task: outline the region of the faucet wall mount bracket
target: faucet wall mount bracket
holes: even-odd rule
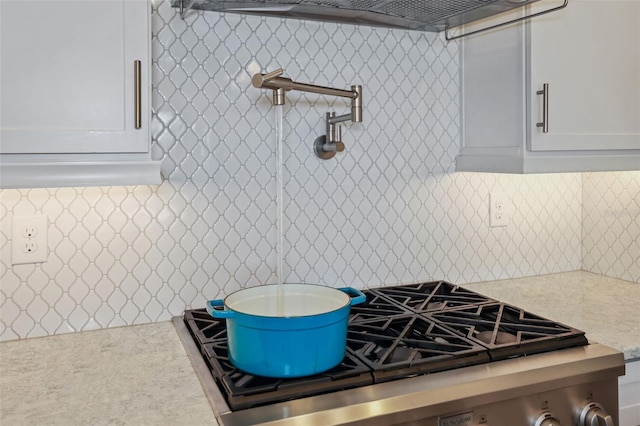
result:
[[[343,152],[345,147],[343,142],[332,144],[327,144],[326,135],[322,135],[315,139],[314,144],[314,152],[316,156],[322,159],[327,160],[333,158],[337,152]]]
[[[337,152],[343,152],[345,147],[342,141],[342,134],[339,123],[347,121],[362,122],[363,107],[362,102],[362,85],[351,86],[351,90],[344,90],[327,87],[295,82],[288,78],[281,77],[285,70],[281,68],[265,74],[257,73],[252,78],[252,85],[257,88],[261,88],[273,90],[273,105],[284,105],[286,91],[295,90],[333,96],[351,98],[351,112],[337,117],[334,112],[328,112],[325,117],[326,134],[319,137],[314,141],[314,152],[320,159],[329,159],[334,157]]]

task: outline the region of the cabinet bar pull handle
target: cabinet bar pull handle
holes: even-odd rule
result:
[[[548,83],[543,83],[543,89],[536,91],[537,95],[543,95],[542,103],[543,101],[542,122],[535,123],[537,127],[542,127],[543,133],[548,133],[548,129],[549,119],[548,115],[549,113],[549,92]]]
[[[141,100],[142,96],[141,73],[141,60],[135,60],[134,63],[134,112],[135,128],[139,130],[142,126],[142,109]]]

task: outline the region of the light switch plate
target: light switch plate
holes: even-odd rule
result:
[[[11,247],[12,253],[12,265],[21,264],[39,263],[48,261],[48,228],[49,224],[48,217],[44,215],[36,216],[14,216],[12,219],[12,243]]]

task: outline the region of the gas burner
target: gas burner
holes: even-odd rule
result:
[[[463,288],[451,284],[443,281],[431,282],[393,287],[379,288],[372,291],[385,297],[413,312],[420,313],[436,311],[440,311],[473,305],[496,302],[495,300]]]
[[[587,345],[587,340],[583,332],[562,324],[534,315],[519,308],[503,303],[493,303],[440,312],[428,313],[429,317],[468,338],[488,348],[492,360],[496,360],[582,345]]]
[[[407,315],[388,318],[382,318],[349,324],[347,343],[349,348],[374,371],[374,377],[377,382],[465,366],[490,361],[485,348],[457,334],[427,318],[416,315]]]

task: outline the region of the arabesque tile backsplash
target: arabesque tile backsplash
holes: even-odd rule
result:
[[[323,116],[330,109],[341,115],[349,109],[345,100],[289,92],[284,110],[285,281],[363,288],[436,279],[462,283],[584,269],[640,283],[640,174],[636,172],[518,176],[453,172],[460,134],[457,43],[445,43],[438,34],[191,11],[184,22],[167,1],[159,1],[153,12],[153,153],[163,160],[164,183],[159,186],[9,190],[0,191],[0,339],[5,340],[164,320],[242,287],[277,282],[277,239],[275,114],[267,93],[250,86],[251,74],[280,67],[294,80],[343,88],[363,83],[365,114],[362,124],[346,124],[343,134],[347,150],[328,162],[315,158],[311,142],[324,131]],[[11,216],[41,214],[50,218],[48,263],[10,266]],[[495,190],[508,194],[513,214],[507,227],[488,227],[488,194]]]
[[[640,282],[640,172],[620,172],[616,173],[583,173],[582,192],[582,268],[592,272],[636,282]]]

